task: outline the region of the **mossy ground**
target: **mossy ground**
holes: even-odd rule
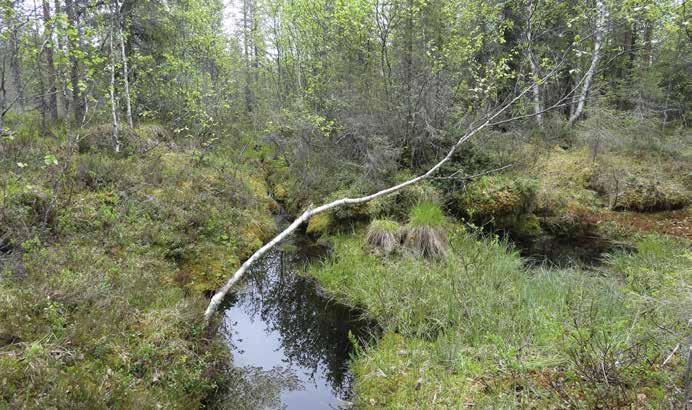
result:
[[[89,408],[201,408],[223,385],[229,360],[228,351],[200,319],[207,302],[203,292],[216,288],[232,270],[274,231],[270,200],[260,166],[251,162],[240,165],[229,162],[232,156],[221,147],[200,162],[195,152],[169,145],[165,140],[157,141],[150,150],[116,155],[96,145],[70,156],[58,140],[34,137],[1,140],[3,172],[0,176],[0,358],[0,407],[70,408],[76,405]],[[159,138],[150,125],[146,138]]]

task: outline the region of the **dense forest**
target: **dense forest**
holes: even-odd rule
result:
[[[687,408],[692,406],[692,159],[692,5],[675,0],[0,0],[0,408],[468,408]],[[286,354],[285,368],[250,365],[241,337],[260,347],[263,336],[245,334],[237,312],[240,305],[250,306]],[[333,401],[326,405],[310,392],[298,406],[289,399],[323,373]],[[284,261],[317,246],[321,252],[285,274]],[[296,377],[293,364],[312,368],[312,375]],[[367,321],[365,332],[342,327]],[[280,350],[255,348],[261,357]]]

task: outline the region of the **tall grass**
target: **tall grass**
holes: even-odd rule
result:
[[[681,357],[661,368],[660,364],[674,346],[684,338],[684,307],[689,305],[689,295],[668,292],[672,286],[689,290],[689,254],[684,247],[658,239],[642,239],[639,254],[617,254],[599,274],[573,269],[525,268],[520,257],[499,239],[455,233],[450,237],[450,251],[444,258],[427,260],[405,254],[382,260],[363,251],[360,235],[333,237],[335,249],[333,258],[311,271],[325,287],[346,302],[360,306],[384,328],[384,338],[360,355],[355,364],[358,400],[362,405],[385,404],[390,406],[428,408],[435,405],[457,407],[467,402],[482,406],[552,405],[559,403],[574,407],[595,405],[620,406],[638,402],[645,395],[650,405],[672,405],[679,396]],[[646,277],[653,267],[661,268],[661,274],[670,280],[659,285],[668,291],[664,300],[655,301],[646,293],[639,293],[637,282],[622,283],[622,271],[633,277]],[[675,306],[676,316],[660,305]]]
[[[371,222],[368,228],[366,236],[366,242],[371,249],[378,253],[386,255],[390,254],[400,245],[401,229],[400,225],[396,221],[385,219],[378,219]]]

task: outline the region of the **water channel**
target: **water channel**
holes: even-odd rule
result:
[[[319,289],[314,280],[302,274],[306,262],[324,256],[324,249],[299,236],[279,249],[272,251],[253,268],[236,294],[232,296],[224,313],[224,331],[232,352],[234,372],[250,387],[237,390],[243,397],[235,397],[246,408],[324,409],[349,407],[353,377],[349,370],[349,360],[354,348],[353,341],[369,339],[373,330],[372,325],[361,319],[361,314],[332,300]]]

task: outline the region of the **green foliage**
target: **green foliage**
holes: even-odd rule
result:
[[[438,189],[429,182],[424,180],[424,181],[387,196],[379,198],[368,203],[368,213],[375,218],[381,217],[392,218],[403,221],[407,219],[412,208],[424,202],[441,203],[441,194]],[[413,178],[413,175],[408,172],[401,172],[393,179],[392,183],[394,184],[403,182],[408,179]]]
[[[306,229],[306,233],[319,236],[328,233],[333,224],[332,216],[328,213],[322,213],[310,218],[308,225]]]
[[[530,213],[534,210],[537,187],[536,181],[529,178],[500,176],[484,176],[470,183],[465,190],[457,196],[458,206],[469,217],[481,221],[486,221],[509,216],[517,216]]]
[[[654,237],[644,237],[638,243],[639,254],[617,253],[604,269],[605,274],[628,272],[628,284],[585,271],[538,268],[526,270],[518,256],[495,239],[453,234],[448,255],[442,260],[426,261],[403,255],[380,259],[363,252],[360,236],[339,236],[332,238],[336,250],[327,264],[313,266],[310,271],[328,290],[344,301],[361,307],[383,327],[384,335],[377,343],[360,352],[354,365],[357,403],[364,407],[408,408],[457,407],[471,403],[481,407],[549,406],[562,401],[571,406],[616,405],[674,406],[677,402],[684,358],[676,354],[664,368],[658,364],[687,330],[685,312],[689,311],[689,257],[686,245]],[[661,290],[653,293],[640,282],[655,270],[670,280],[651,279]],[[654,300],[648,295],[656,295],[662,299]]]
[[[444,228],[447,223],[447,220],[441,208],[436,204],[429,202],[423,202],[413,207],[409,212],[408,226],[415,228],[421,227],[438,228]]]

